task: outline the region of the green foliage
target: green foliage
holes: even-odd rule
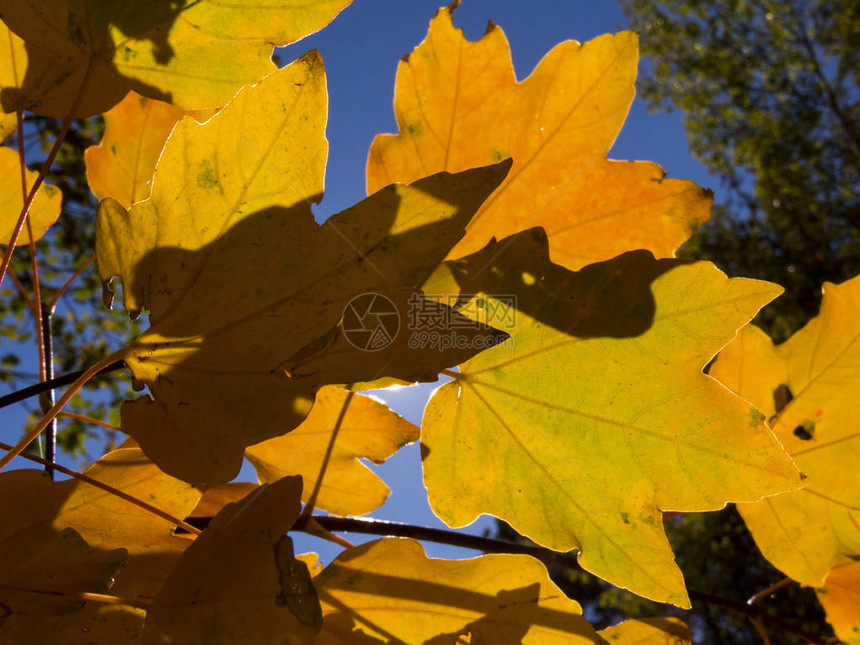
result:
[[[860,76],[860,7],[855,0],[672,0],[657,4],[643,0],[620,0],[633,28],[640,32],[645,74],[638,88],[653,109],[682,110],[691,152],[729,189],[726,202],[716,207],[711,222],[687,246],[687,256],[711,259],[731,273],[770,280],[785,286],[787,294],[757,320],[781,342],[817,312],[822,281],[840,282],[860,271]]]

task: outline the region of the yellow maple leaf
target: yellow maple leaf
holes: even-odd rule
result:
[[[91,580],[101,571],[86,552],[101,554],[101,560],[118,549],[122,549],[121,570],[111,572],[116,579],[109,592],[135,603],[144,603],[158,592],[171,569],[189,544],[188,540],[173,535],[175,525],[109,492],[78,480],[51,482],[43,471],[19,470],[0,475],[4,519],[0,546],[4,559],[20,557],[21,539],[31,542],[41,534],[66,535],[53,551],[56,557],[50,560],[54,570],[46,582],[55,586],[46,588],[64,592],[75,591],[75,586],[64,587],[66,572],[76,572],[85,563],[92,565]],[[124,448],[109,453],[84,471],[85,475],[136,498],[152,502],[161,510],[175,517],[184,518],[194,507],[201,495],[197,489],[165,474],[149,461],[138,448]],[[144,611],[135,606],[119,605],[107,607],[101,603],[88,603],[82,608],[78,600],[74,606],[81,611],[68,620],[61,617],[54,619],[44,613],[44,605],[36,623],[27,620],[27,639],[42,642],[72,642],[81,636],[81,625],[89,628],[88,637],[105,642],[122,642],[131,634],[142,630]],[[15,627],[6,622],[3,635],[14,640]],[[105,593],[108,587],[91,586],[80,591]],[[80,546],[68,535],[69,530],[86,541]],[[31,584],[38,589],[38,577]]]
[[[18,152],[8,147],[0,147],[0,244],[7,244],[17,223],[24,201]],[[40,239],[51,225],[57,220],[61,210],[62,194],[58,187],[48,184],[43,184],[32,203],[28,217],[29,225],[32,229],[34,241]],[[26,244],[31,240],[27,221],[25,222],[18,240],[18,244]],[[26,170],[26,179],[28,190],[35,183],[38,173]]]
[[[598,632],[610,645],[692,645],[692,636],[687,625],[677,618],[651,618],[649,619],[632,619],[602,630]]]
[[[424,477],[433,511],[451,527],[466,526],[482,513],[491,513],[542,545],[561,551],[580,549],[579,564],[601,577],[651,599],[689,606],[682,578],[663,530],[660,510],[715,510],[732,500],[751,500],[799,486],[798,475],[787,455],[750,406],[701,372],[709,359],[781,289],[766,282],[727,278],[711,264],[654,259],[647,251],[632,252],[574,273],[548,262],[546,237],[537,229],[511,240],[504,240],[454,265],[462,291],[485,303],[476,310],[490,323],[497,319],[513,320],[510,340],[462,364],[456,380],[438,389],[425,410],[421,441],[428,451],[424,459]],[[507,301],[492,294],[515,295],[516,312]]]
[[[292,540],[285,535],[300,514],[301,477],[291,477],[279,480],[239,501],[229,503],[219,512],[205,532],[192,543],[148,608],[144,639],[148,643],[192,643],[231,644],[239,642],[270,643],[312,643],[321,625],[320,606],[305,563],[294,558]]]
[[[462,350],[447,352],[428,350],[422,360],[397,354],[398,342],[376,353],[353,347],[332,364],[326,359],[318,372],[291,374],[308,359],[328,356],[325,341],[333,337],[348,304],[356,297],[375,293],[398,301],[415,292],[461,235],[475,210],[507,173],[508,162],[453,175],[442,173],[407,186],[389,186],[318,226],[309,207],[321,198],[326,148],[324,133],[326,99],[324,73],[318,55],[313,53],[246,90],[204,125],[185,117],[174,130],[156,168],[151,197],[127,210],[114,200],[103,200],[97,216],[97,251],[100,275],[107,284],[114,274],[122,277],[125,308],[134,313],[148,308],[152,327],[120,354],[136,379],[147,384],[152,395],[123,405],[122,426],[165,471],[192,482],[230,481],[238,471],[245,447],[291,430],[305,418],[320,385],[393,376],[416,381],[464,359]]]
[[[470,636],[473,643],[571,644],[600,642],[592,627],[582,616],[580,605],[568,598],[550,581],[543,565],[530,556],[505,554],[485,555],[471,560],[453,561],[427,558],[420,543],[410,539],[386,538],[347,550],[314,578],[324,614],[323,628],[316,641],[321,645],[357,642],[374,643],[402,642],[406,643],[461,642],[457,637]]]
[[[282,46],[298,40],[328,24],[351,0],[286,0],[266,6],[244,0],[227,4],[213,0],[138,0],[118,4],[110,0],[1,0],[0,12],[6,25],[27,44],[27,73],[14,84],[3,78],[2,107],[7,113],[21,107],[54,118],[65,118],[71,109],[74,117],[82,117],[107,111],[133,89],[147,97],[165,100],[184,108],[220,107],[244,85],[252,83],[277,69],[271,59],[274,45]],[[0,46],[0,68],[4,67],[9,52]]]
[[[149,197],[151,180],[158,158],[171,131],[178,121],[186,114],[202,122],[213,116],[213,111],[185,111],[167,103],[143,97],[131,90],[122,101],[104,114],[105,128],[103,137],[99,145],[90,147],[85,151],[86,175],[91,191],[100,199],[112,197],[126,208]]]
[[[327,385],[317,393],[311,412],[302,424],[287,434],[250,447],[245,452],[245,456],[254,466],[261,484],[294,474],[302,474],[304,485],[302,501],[306,503],[316,484],[334,429],[339,428],[315,506],[336,515],[363,515],[382,505],[389,494],[389,487],[358,459],[364,458],[380,464],[402,446],[418,439],[418,428],[390,410],[384,404],[365,396],[354,396],[347,402],[347,390]]]
[[[721,353],[711,372],[713,376],[758,407],[770,420],[774,431],[806,477],[804,489],[768,498],[756,504],[741,504],[738,508],[764,556],[790,577],[810,586],[820,586],[839,556],[860,554],[860,493],[856,473],[860,472],[860,441],[853,415],[853,401],[860,386],[860,326],[860,276],[839,285],[825,283],[820,314],[778,347],[759,328],[749,327]]]
[[[854,559],[840,558],[829,573],[823,586],[815,590],[817,596],[826,613],[827,620],[833,627],[836,634],[845,645],[860,645],[860,562],[855,555]]]
[[[513,157],[511,174],[477,212],[464,238],[448,256],[451,260],[477,251],[493,238],[499,239],[533,226],[542,226],[549,236],[552,261],[572,269],[634,249],[647,248],[659,257],[671,257],[678,246],[708,217],[711,194],[688,181],[664,179],[665,172],[654,163],[607,160],[606,154],[621,128],[633,99],[638,53],[635,33],[602,36],[583,45],[569,40],[551,50],[526,80],[516,83],[507,42],[501,29],[492,25],[479,42],[468,42],[451,21],[456,3],[439,11],[431,23],[428,37],[398,67],[394,108],[401,134],[377,136],[370,150],[367,173],[368,192],[395,181],[407,182],[443,170],[454,172]]]

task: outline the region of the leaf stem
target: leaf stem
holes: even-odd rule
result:
[[[65,405],[84,384],[106,367],[124,358],[128,348],[123,348],[94,364],[76,379],[63,394],[57,402],[43,417],[30,432],[25,435],[9,452],[0,459],[0,471],[4,468],[12,459],[23,451],[29,443],[41,433],[56,416]]]
[[[460,379],[463,375],[459,372],[448,369],[443,369],[439,371],[439,374],[447,376],[456,379]]]
[[[160,517],[190,533],[197,535],[201,533],[200,529],[157,508],[139,499],[109,485],[92,478],[84,474],[57,464],[52,464],[53,468],[59,472],[72,477],[122,499]],[[21,453],[21,457],[44,465],[48,464],[47,460],[27,453]],[[13,450],[12,446],[0,441],[0,449]]]

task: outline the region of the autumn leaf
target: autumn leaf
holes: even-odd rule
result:
[[[27,55],[24,43],[21,39],[8,29],[4,23],[0,22],[0,97],[5,87],[17,87],[24,77],[27,67]],[[0,143],[17,129],[17,119],[16,110],[6,113],[0,110]]]
[[[610,645],[692,645],[692,636],[688,627],[684,622],[676,618],[650,618],[648,619],[632,619],[602,630],[598,632]]]
[[[778,347],[759,329],[749,326],[723,351],[711,371],[714,377],[755,405],[770,420],[773,430],[806,478],[804,489],[769,498],[758,503],[738,505],[739,510],[763,554],[773,564],[792,578],[810,586],[821,586],[839,556],[860,554],[860,493],[855,474],[860,471],[860,440],[854,420],[853,403],[860,391],[860,325],[860,276],[839,285],[825,283],[820,314]]]
[[[476,310],[486,322],[509,319],[511,339],[461,365],[458,378],[437,390],[425,410],[422,431],[424,476],[433,511],[451,527],[466,526],[482,513],[492,513],[538,543],[558,551],[580,549],[579,563],[590,572],[648,598],[689,607],[683,583],[662,527],[661,510],[691,511],[720,509],[729,500],[749,500],[798,487],[798,476],[791,462],[753,409],[701,372],[712,356],[766,303],[781,291],[775,284],[726,277],[711,264],[654,259],[647,251],[633,252],[571,272],[548,261],[546,236],[537,228],[512,240],[504,240],[454,265],[463,293],[476,294],[460,311]]]
[[[268,483],[285,476],[301,474],[304,484],[302,501],[306,503],[317,482],[335,427],[337,435],[315,506],[336,515],[363,515],[382,505],[390,490],[372,471],[358,460],[364,458],[380,464],[402,446],[418,439],[418,428],[390,410],[387,406],[366,396],[354,396],[347,402],[347,390],[327,385],[318,392],[311,412],[299,426],[289,433],[250,447],[245,452],[245,457],[255,466],[260,483]]]
[[[600,643],[589,623],[582,617],[579,605],[566,597],[549,579],[546,570],[539,561],[524,555],[486,555],[470,560],[450,561],[427,558],[420,543],[408,539],[386,538],[345,551],[314,579],[323,609],[323,629],[316,641],[319,645],[341,643],[403,643],[453,642],[460,635],[470,635],[472,643]]]
[[[93,564],[92,558],[84,558],[87,549],[100,554],[112,553],[121,548],[123,568],[117,573],[113,570],[116,580],[109,592],[132,602],[145,602],[156,594],[173,566],[189,544],[188,540],[173,535],[174,524],[107,491],[77,480],[51,482],[43,471],[19,470],[0,475],[4,536],[15,536],[16,541],[0,538],[0,546],[4,558],[20,557],[20,542],[32,543],[35,535],[70,531],[80,536],[77,541],[67,535],[65,551],[58,547],[53,561],[57,571],[77,570],[82,566],[78,559]],[[164,474],[135,448],[112,451],[84,471],[85,475],[134,497],[150,502],[168,514],[181,518],[188,514],[200,498],[200,492],[187,484]],[[44,642],[69,642],[80,636],[81,626],[86,627],[91,638],[104,638],[104,642],[127,642],[130,634],[142,630],[143,610],[124,605],[108,607],[100,603],[87,603],[72,620],[43,621]],[[82,589],[91,592],[105,592],[107,587]],[[62,584],[62,576],[55,583]]]
[[[536,225],[545,229],[549,238],[552,261],[572,269],[634,249],[647,248],[659,257],[669,257],[709,215],[710,194],[688,181],[664,179],[665,172],[654,163],[607,160],[606,154],[619,133],[633,99],[638,56],[636,35],[631,32],[602,36],[583,45],[573,41],[562,42],[547,54],[528,78],[517,84],[506,39],[501,29],[492,24],[479,42],[468,42],[451,21],[455,3],[437,12],[425,41],[398,65],[394,107],[400,134],[377,136],[370,150],[367,173],[368,192],[395,181],[408,182],[443,170],[455,172],[513,157],[512,172],[476,214],[464,238],[447,257],[454,259],[476,252],[493,238],[500,239]]]
[[[19,154],[10,147],[0,147],[0,244],[6,244],[11,237],[24,203]],[[56,186],[44,183],[36,195],[29,212],[28,220],[32,228],[34,241],[40,239],[51,225],[57,220],[61,210],[62,194]],[[18,239],[18,244],[26,244],[31,240],[26,221]],[[36,180],[38,173],[27,169],[26,177],[28,192]]]
[[[825,582],[821,588],[816,589],[817,596],[825,610],[828,622],[832,625],[837,636],[844,645],[860,645],[860,615],[857,610],[860,605],[860,561],[856,557],[852,559],[846,558],[840,558],[829,573]]]
[[[222,3],[211,0],[178,0],[136,1],[117,4],[106,0],[1,0],[0,12],[7,27],[26,42],[27,60],[26,76],[13,84],[3,79],[2,106],[7,113],[21,107],[49,117],[64,118],[71,112],[74,117],[83,117],[107,111],[121,100],[129,90],[185,108],[205,108],[223,105],[243,86],[256,81],[277,69],[271,59],[273,47],[286,45],[322,28],[352,0],[287,0],[271,6],[252,6],[246,3]]]
[[[121,102],[104,114],[105,128],[102,140],[98,146],[92,146],[85,151],[86,175],[91,190],[100,200],[110,196],[126,208],[149,197],[151,180],[158,158],[171,131],[178,121],[187,114],[202,123],[213,115],[214,111],[185,111],[163,102],[143,97],[131,90]]]
[[[313,53],[241,93],[236,100],[205,124],[184,118],[174,130],[156,168],[151,198],[126,210],[113,199],[101,202],[97,222],[97,253],[102,280],[121,275],[125,308],[133,313],[149,308],[152,327],[121,354],[136,380],[147,384],[152,396],[123,405],[122,426],[165,471],[193,482],[228,482],[238,472],[245,447],[291,430],[307,416],[316,389],[325,384],[393,376],[413,381],[428,375],[427,360],[404,364],[391,349],[383,366],[362,360],[369,354],[355,349],[344,358],[343,369],[293,378],[286,372],[326,349],[318,341],[329,337],[352,299],[362,294],[413,294],[463,233],[466,221],[506,174],[509,163],[452,175],[443,173],[408,186],[391,186],[317,226],[309,206],[321,197],[326,147],[324,138],[325,100],[324,77],[320,59]],[[430,349],[427,358],[436,362],[432,375],[462,359],[462,352],[446,353]]]
[[[213,520],[208,529],[192,543],[148,609],[144,642],[155,643],[313,643],[321,624],[320,606],[306,564],[294,558],[292,540],[285,535],[297,518],[300,510],[301,478],[291,477],[278,480],[241,501],[227,504]]]

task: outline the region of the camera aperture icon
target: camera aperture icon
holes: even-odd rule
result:
[[[394,340],[399,330],[400,324],[400,315],[394,303],[388,298],[381,294],[375,293],[364,293],[353,298],[344,309],[342,321],[342,331],[348,342],[358,349],[364,351],[378,351],[390,345]]]

